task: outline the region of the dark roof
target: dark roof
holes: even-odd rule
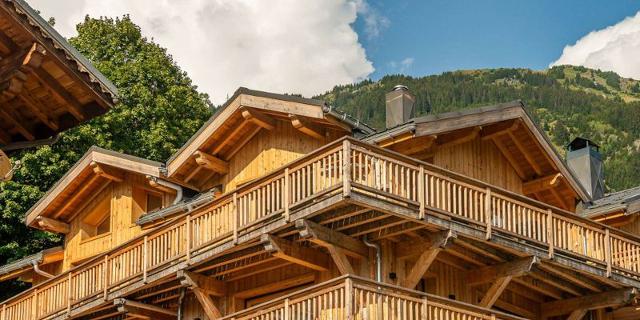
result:
[[[593,201],[591,205],[584,209],[580,214],[585,217],[594,217],[620,210],[621,211],[627,211],[629,204],[636,201],[640,202],[640,186],[607,194],[600,199]],[[636,212],[624,212],[627,214],[631,214]]]
[[[12,3],[14,11],[26,17],[31,27],[37,29],[43,37],[51,40],[56,48],[64,52],[67,59],[71,60],[75,62],[79,71],[88,75],[91,82],[99,86],[102,92],[109,95],[115,101],[117,97],[118,91],[111,81],[106,78],[101,72],[96,69],[89,60],[80,53],[61,35],[46,21],[24,0],[2,0],[5,2]]]
[[[53,247],[55,248],[46,249],[34,254],[27,256],[15,261],[11,262],[0,267],[0,276],[5,275],[18,270],[30,267],[35,263],[42,263],[44,258],[45,254],[63,250],[63,247]]]
[[[516,107],[522,107],[524,110],[524,104],[519,100],[509,102],[474,108],[467,108],[462,110],[428,115],[417,117],[410,119],[406,122],[390,128],[373,133],[363,138],[362,140],[368,142],[375,142],[386,138],[395,136],[401,133],[407,132],[411,130],[415,130],[415,126],[418,124],[432,122],[445,119],[456,118],[468,115],[484,113],[485,112],[491,112]]]
[[[249,89],[245,87],[239,87],[234,93],[223,105],[216,109],[216,112],[202,125],[198,131],[191,136],[189,140],[182,145],[166,162],[167,164],[171,162],[181,153],[217,118],[219,114],[229,106],[239,95],[244,94],[261,97],[306,104],[319,106],[323,107],[323,111],[348,124],[356,129],[362,130],[364,134],[369,134],[376,131],[375,129],[353,117],[330,106],[322,100],[306,98],[292,95],[283,94],[279,94],[268,92]]]
[[[144,213],[136,222],[137,225],[144,225],[160,221],[173,216],[196,208],[209,203],[215,199],[215,194],[212,190],[207,192],[199,193],[192,197],[185,197],[180,201],[167,207],[147,213]]]

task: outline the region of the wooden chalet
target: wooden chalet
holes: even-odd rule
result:
[[[412,111],[414,97],[402,86],[387,94],[387,129],[376,131],[320,101],[241,88],[167,163],[158,163],[93,147],[26,215],[26,225],[65,235],[64,247],[47,250],[0,268],[0,280],[19,278],[33,283],[32,287],[1,304],[0,320],[51,319],[442,319],[575,319],[623,320],[640,318],[637,301],[640,284],[640,238],[635,229],[608,222],[638,214],[638,188],[609,194],[600,191],[597,149],[585,141],[573,145],[565,163],[519,102],[415,118]]]

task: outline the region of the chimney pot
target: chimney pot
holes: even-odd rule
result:
[[[386,94],[386,127],[389,128],[402,124],[414,117],[414,112],[415,96],[409,92],[408,86],[402,85],[396,85],[392,90]]]

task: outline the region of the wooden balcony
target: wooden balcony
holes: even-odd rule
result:
[[[2,303],[0,320],[46,319],[75,317],[151,283],[164,279],[180,270],[211,259],[240,244],[259,239],[260,235],[293,224],[294,220],[316,216],[319,211],[343,201],[377,207],[395,218],[414,224],[452,230],[481,241],[489,240],[494,244],[525,255],[536,255],[571,268],[578,268],[615,287],[640,286],[640,239],[633,235],[617,230],[534,200],[350,138],[345,138],[326,146],[270,174],[250,182],[234,191],[221,196],[208,205],[194,210],[77,267],[28,290]],[[392,227],[402,227],[396,221]]]
[[[460,319],[479,320],[487,319],[506,320],[520,320],[525,318],[518,317],[425,293],[385,284],[354,276],[344,276],[307,288],[272,301],[267,302],[221,318],[227,320],[297,319],[301,320],[324,319],[371,319],[400,320],[456,320]]]

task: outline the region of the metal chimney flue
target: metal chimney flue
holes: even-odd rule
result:
[[[389,128],[402,124],[413,118],[415,113],[414,109],[415,101],[415,96],[410,93],[408,87],[403,85],[396,85],[391,92],[386,93],[386,127]]]
[[[588,139],[577,137],[567,147],[567,152],[566,159],[568,167],[572,170],[576,177],[594,201],[595,200],[602,198],[606,192],[604,182],[604,166],[598,145]]]

